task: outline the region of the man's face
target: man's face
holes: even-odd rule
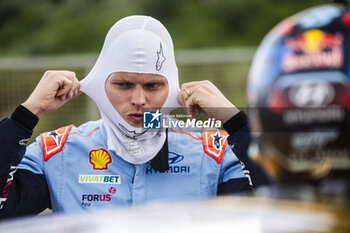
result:
[[[169,90],[166,78],[160,75],[154,74],[144,74],[124,72],[114,72],[107,79],[105,86],[106,93],[111,103],[122,118],[129,124],[134,127],[141,128],[143,123],[143,112],[145,108],[147,111],[159,109],[162,107],[168,95]]]

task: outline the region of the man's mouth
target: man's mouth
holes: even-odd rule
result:
[[[134,121],[137,122],[141,122],[143,119],[143,114],[141,113],[135,113],[127,115]]]

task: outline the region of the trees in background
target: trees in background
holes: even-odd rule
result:
[[[283,18],[301,10],[326,1],[308,0],[301,1],[289,0],[184,0],[56,0],[0,0],[0,56],[15,55],[32,55],[53,54],[98,52],[102,45],[104,37],[111,25],[122,17],[133,14],[151,15],[163,22],[173,36],[175,49],[184,48],[219,47],[246,45],[257,45],[266,33]]]

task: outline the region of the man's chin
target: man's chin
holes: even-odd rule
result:
[[[143,126],[143,122],[141,121],[142,122],[136,121],[138,122],[127,120],[129,121],[126,121],[129,125],[135,128],[142,128]]]

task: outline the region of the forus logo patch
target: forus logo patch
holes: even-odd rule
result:
[[[112,198],[112,194],[115,194],[117,191],[115,187],[110,187],[108,191],[110,193],[108,194],[83,194],[81,198],[82,201],[81,206],[85,207],[89,207],[93,205],[91,204],[98,202],[102,202],[106,203],[110,202]]]

